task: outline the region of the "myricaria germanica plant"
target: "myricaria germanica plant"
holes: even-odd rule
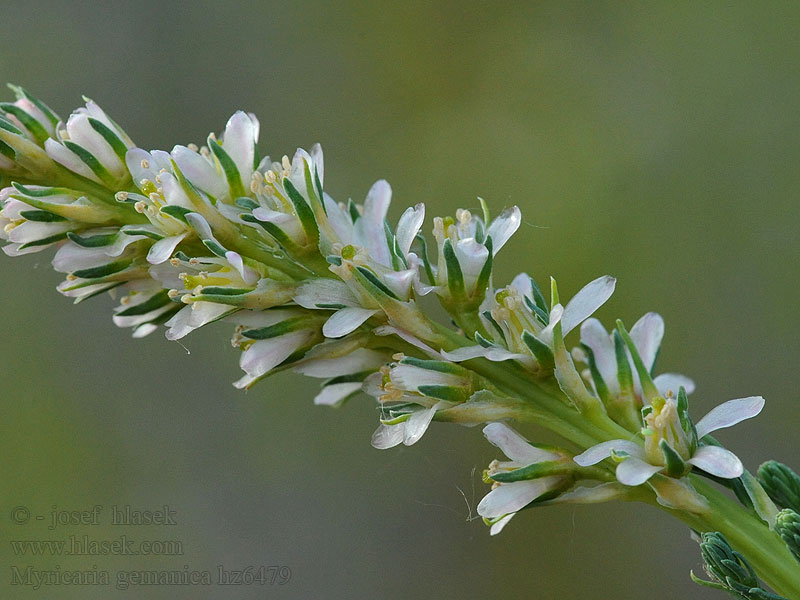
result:
[[[234,385],[247,390],[275,372],[290,370],[323,380],[314,403],[335,407],[361,393],[376,398],[378,421],[371,445],[381,449],[416,443],[436,421],[478,426],[506,458],[491,462],[483,477],[492,487],[477,508],[495,536],[522,510],[561,503],[594,503],[618,500],[645,502],[686,523],[700,543],[708,578],[694,580],[744,598],[800,598],[800,478],[788,466],[770,460],[753,476],[733,452],[721,446],[711,434],[758,415],[765,401],[755,396],[724,401],[699,420],[692,415],[689,398],[696,388],[688,376],[654,371],[665,325],[659,314],[647,313],[628,330],[619,320],[609,332],[592,314],[614,293],[615,278],[601,275],[570,299],[561,299],[555,280],[538,281],[523,272],[506,285],[493,279],[493,268],[501,249],[521,225],[521,212],[514,206],[493,215],[483,199],[477,211],[427,219],[423,203],[407,208],[396,222],[387,218],[392,192],[387,181],[376,182],[362,203],[337,201],[326,192],[322,149],[318,145],[275,160],[258,154],[259,122],[253,114],[235,112],[220,135],[210,134],[205,146],[176,146],[170,151],[141,149],[95,102],[88,100],[65,120],[22,88],[12,87],[17,100],[0,104],[0,233],[9,257],[52,249],[54,269],[67,275],[58,290],[78,302],[106,292],[118,301],[112,320],[139,338],[165,326],[167,339],[177,340],[217,320],[231,325],[243,375]],[[534,422],[561,437],[561,447],[530,443],[512,427]],[[420,298],[436,297],[453,322],[437,322]],[[569,349],[564,338],[575,330],[580,344]]]

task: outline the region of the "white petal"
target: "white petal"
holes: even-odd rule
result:
[[[159,176],[164,197],[168,204],[182,207],[191,210],[195,210],[195,205],[188,197],[183,187],[175,176],[170,173],[161,173]]]
[[[102,182],[86,164],[79,157],[66,147],[52,138],[48,138],[45,142],[45,149],[49,157],[68,169],[93,181],[102,184]]]
[[[379,180],[371,188],[364,202],[363,214],[355,224],[354,230],[356,243],[367,249],[371,257],[379,263],[386,266],[391,266],[391,259],[387,242],[384,222],[391,199],[391,188],[386,180]]]
[[[616,282],[615,278],[608,276],[603,276],[589,283],[576,294],[566,306],[561,320],[562,326],[562,333],[565,337],[571,330],[590,316],[609,299],[613,293]]]
[[[664,397],[670,390],[676,396],[681,386],[684,387],[687,394],[693,393],[695,389],[695,385],[693,381],[684,375],[669,373],[666,373],[656,376],[653,381],[660,394]]]
[[[85,114],[73,113],[68,119],[66,126],[70,140],[85,149],[97,159],[113,176],[120,178],[127,175],[125,167],[115,152],[102,135],[95,131]]]
[[[625,485],[632,486],[636,486],[645,482],[656,473],[662,470],[664,467],[652,465],[635,457],[629,457],[617,466],[616,472],[616,476],[619,482]]]
[[[532,480],[521,481],[500,485],[487,494],[479,503],[477,509],[478,514],[485,518],[497,518],[518,511],[543,494],[551,490],[561,482],[562,478],[558,476],[551,476]]]
[[[146,323],[139,326],[133,331],[132,336],[135,339],[141,339],[154,332],[158,329],[158,326],[152,323]]]
[[[744,420],[754,417],[760,413],[765,403],[763,397],[757,396],[731,400],[714,408],[697,423],[696,427],[698,438],[701,438],[710,433],[719,429],[730,427]]]
[[[334,306],[341,305],[349,307],[356,307],[360,305],[346,284],[340,280],[326,279],[311,279],[298,287],[296,294],[293,299],[296,303],[305,308],[314,309],[318,308],[318,305],[327,305]]]
[[[305,150],[298,148],[292,159],[289,178],[293,185],[304,198],[310,199],[310,195],[307,188],[305,173],[307,164],[313,179],[313,165],[311,157]]]
[[[431,408],[417,411],[411,415],[412,416],[403,423],[405,424],[403,443],[407,446],[413,445],[420,439],[428,428],[433,418],[438,406],[442,403],[438,403],[437,405]]]
[[[658,313],[650,312],[641,317],[633,326],[630,331],[630,335],[644,364],[649,372],[652,368],[654,363],[664,335],[664,322],[662,317]]]
[[[361,324],[380,311],[358,307],[347,307],[337,311],[327,320],[322,330],[324,336],[330,338],[338,338],[346,335],[358,328]]]
[[[164,324],[170,329],[165,334],[167,338],[172,341],[179,339],[185,336],[195,329],[219,319],[225,315],[236,310],[236,308],[220,304],[208,302],[195,302],[190,305],[183,308]]]
[[[402,389],[408,391],[419,391],[419,386],[432,385],[457,386],[463,386],[468,383],[464,378],[458,375],[422,368],[414,365],[401,363],[392,367],[390,375],[393,382]]]
[[[520,225],[521,221],[521,213],[518,207],[515,206],[505,210],[488,226],[487,235],[492,237],[493,256],[501,249],[512,235],[516,232]]]
[[[213,240],[214,238],[211,228],[206,219],[201,215],[197,213],[187,213],[185,216],[186,219],[201,239],[206,240],[210,239]]]
[[[310,154],[315,166],[319,177],[320,183],[324,188],[324,160],[323,149],[319,143],[315,143],[311,148]],[[313,176],[313,169],[312,174]]]
[[[458,348],[450,352],[442,351],[442,355],[448,360],[455,362],[459,362],[476,358],[485,358],[493,362],[500,362],[508,360],[517,360],[527,364],[531,362],[531,358],[528,354],[514,353],[499,347],[491,347],[487,348],[480,346],[473,346],[471,347]]]
[[[395,293],[400,299],[408,299],[410,296],[410,292],[413,284],[419,273],[416,269],[409,269],[400,271],[391,271],[382,275],[381,279],[391,291]]]
[[[135,144],[125,132],[121,129],[110,119],[102,108],[98,104],[91,100],[86,100],[85,108],[86,114],[102,122],[114,132],[115,132],[123,143],[129,148],[133,147]],[[84,109],[79,109],[77,110],[81,111]]]
[[[241,256],[238,252],[228,251],[225,254],[226,259],[237,271],[240,275],[243,281],[248,285],[253,285],[258,281],[260,277],[257,271],[245,265]]]
[[[175,306],[169,303],[168,304],[141,315],[123,316],[114,315],[112,318],[115,325],[121,328],[134,327],[150,321],[162,314],[170,310]]]
[[[419,203],[414,207],[407,208],[398,222],[396,233],[396,237],[398,246],[403,255],[407,255],[413,242],[423,223],[425,214],[425,207],[423,203]]]
[[[23,244],[45,239],[52,236],[69,231],[75,228],[75,224],[69,221],[57,222],[47,222],[25,221],[8,232],[8,240],[12,242]]]
[[[513,279],[509,287],[514,288],[522,296],[533,298],[533,290],[530,276],[526,273],[520,273]]]
[[[339,404],[351,395],[361,390],[361,382],[349,382],[347,383],[342,383],[325,386],[314,399],[314,405],[326,405],[333,406]]]
[[[378,368],[387,362],[387,357],[382,353],[365,348],[360,348],[339,358],[324,358],[302,363],[294,368],[295,372],[308,376],[322,378],[351,374]]]
[[[273,338],[255,341],[242,355],[240,361],[240,367],[249,375],[256,378],[263,376],[281,363],[295,352],[306,342],[313,333],[307,330],[298,330]]]
[[[729,479],[737,478],[743,474],[744,468],[741,462],[735,454],[721,447],[706,445],[698,448],[694,455],[688,462],[706,472],[719,477]]]
[[[548,501],[548,503],[558,504],[562,503],[585,504],[589,504],[605,502],[617,499],[626,495],[627,491],[615,482],[608,482],[591,487],[583,486],[579,486],[553,499]]]
[[[488,258],[489,253],[487,248],[482,244],[477,243],[474,238],[466,238],[456,242],[454,249],[455,254],[462,272],[465,287],[468,293],[473,289],[478,278]]]
[[[420,349],[428,355],[436,359],[444,359],[444,356],[408,332],[404,330],[388,325],[383,325],[374,329],[373,333],[378,336],[392,335],[396,335],[410,344]]]
[[[216,198],[220,198],[228,194],[228,184],[223,173],[217,170],[216,166],[201,155],[183,146],[174,146],[171,155],[179,169],[188,180],[199,189]]]
[[[71,241],[62,245],[56,253],[52,261],[53,266],[55,270],[66,273],[82,269],[92,268],[113,262],[113,258],[121,255],[128,244],[144,236],[128,236],[124,234],[119,234],[116,241],[112,245],[87,248],[79,246]],[[94,235],[90,231],[86,235]]]
[[[151,265],[160,264],[166,261],[171,257],[179,243],[188,235],[185,233],[180,235],[167,237],[155,242],[151,247],[147,255],[147,260]]]
[[[590,318],[583,322],[580,330],[581,342],[591,349],[598,369],[611,394],[614,395],[619,392],[619,385],[617,379],[617,361],[614,346],[610,336],[601,323],[596,318]]]
[[[245,190],[249,190],[250,180],[253,172],[256,135],[257,127],[246,113],[238,110],[228,121],[224,131],[222,149],[231,157],[239,172]]]
[[[154,160],[150,153],[140,148],[131,148],[126,153],[125,159],[126,165],[132,177],[133,182],[138,188],[143,180],[148,180],[153,182],[158,174],[158,170]]]
[[[559,455],[533,446],[518,433],[503,423],[490,423],[482,431],[490,443],[498,447],[507,457],[524,465],[529,465],[539,462],[556,460]]]
[[[378,449],[385,449],[397,446],[403,442],[404,435],[405,423],[392,426],[381,424],[373,434],[371,441],[372,446]]]
[[[591,447],[582,453],[574,457],[574,461],[581,466],[590,466],[596,464],[609,457],[613,451],[623,451],[634,457],[642,457],[644,454],[643,449],[636,443],[626,440],[610,440]]]
[[[326,208],[328,221],[339,240],[331,240],[331,242],[337,241],[345,245],[353,243],[354,239],[354,228],[350,216],[345,209],[341,207],[326,193],[324,193],[324,204]]]
[[[490,535],[493,536],[498,535],[508,523],[515,515],[517,513],[512,513],[505,516],[490,526]]]

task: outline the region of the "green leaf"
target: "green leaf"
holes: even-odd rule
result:
[[[478,300],[482,301],[485,296],[486,289],[488,288],[493,266],[493,244],[491,236],[486,236],[485,245],[488,251],[488,255],[476,282],[475,291],[476,302]]]
[[[42,246],[57,242],[67,238],[67,233],[60,233],[48,237],[26,243],[19,246],[20,249],[24,249],[34,247]]]
[[[243,185],[242,178],[234,161],[227,153],[216,139],[209,137],[208,142],[208,147],[219,162],[226,177],[232,197],[238,197],[247,195]]]
[[[312,209],[303,197],[288,178],[283,179],[284,188],[293,204],[298,217],[309,241],[309,245],[316,247],[319,242],[319,229]]]
[[[648,400],[652,400],[653,398],[660,397],[660,394],[654,383],[648,370],[645,366],[636,347],[634,342],[625,328],[623,322],[619,319],[616,321],[617,329],[625,342],[632,358],[642,386],[644,397]]]
[[[245,209],[249,210],[253,210],[260,207],[259,203],[247,197],[238,197],[234,202],[236,206]]]
[[[16,162],[16,151],[10,146],[1,140],[0,141],[0,154],[4,156],[13,162]]]
[[[538,339],[534,334],[527,330],[523,330],[522,340],[530,350],[543,369],[551,370],[555,368],[555,361],[553,353],[549,346]]]
[[[25,89],[23,87],[8,83],[8,86],[15,94],[18,100],[24,98],[28,100],[44,113],[46,117],[55,128],[62,119],[43,102],[31,94]]]
[[[581,346],[587,357],[591,375],[597,392],[601,400],[606,406],[608,408],[612,400],[609,389],[601,374],[598,369],[592,349],[587,345],[582,343]]]
[[[67,232],[67,237],[77,245],[86,248],[94,248],[107,246],[113,244],[117,239],[119,233],[115,231],[107,234],[100,234],[84,237],[72,232]]]
[[[518,481],[530,480],[550,476],[567,474],[575,471],[575,467],[570,464],[558,461],[545,461],[536,463],[508,472],[500,472],[490,476],[491,480],[503,483],[512,483]]]
[[[429,359],[421,359],[409,356],[405,356],[399,363],[409,365],[432,371],[469,377],[469,372],[463,367],[455,363]]]
[[[468,389],[461,387],[441,385],[421,385],[417,388],[420,393],[426,396],[442,400],[453,402],[464,402],[469,398],[470,392]]]
[[[292,255],[296,256],[302,253],[303,249],[294,242],[279,226],[274,223],[266,221],[262,221],[250,214],[244,214],[240,217],[246,222],[261,226],[285,251]]]
[[[762,464],[758,469],[757,474],[761,484],[772,500],[782,508],[789,508],[800,514],[800,477],[786,465],[777,461],[771,460]]]
[[[195,211],[181,206],[175,205],[166,205],[161,207],[159,212],[169,216],[189,226],[189,223],[185,216],[190,213]]]
[[[624,341],[617,330],[614,329],[613,336],[617,366],[617,376],[620,386],[621,392],[632,398],[635,394],[633,378],[629,360]]]
[[[214,240],[208,239],[204,239],[202,242],[206,248],[207,248],[215,255],[221,258],[225,258],[226,252],[225,248],[220,245],[219,243]]]
[[[382,294],[398,301],[401,299],[381,281],[374,273],[364,266],[357,266],[355,271],[362,276],[364,280],[370,284]]]
[[[129,267],[132,263],[134,259],[123,259],[103,265],[79,270],[72,272],[72,275],[78,278],[87,279],[96,279],[105,277],[122,271]]]
[[[143,315],[162,307],[172,302],[172,301],[168,295],[168,290],[165,289],[155,294],[150,298],[138,304],[129,307],[117,313],[116,316],[136,316]]]
[[[444,241],[443,248],[443,253],[447,269],[448,287],[453,298],[458,301],[462,301],[466,300],[466,293],[464,280],[462,271],[450,239],[449,238]]]
[[[775,530],[781,537],[794,557],[800,562],[800,515],[791,509],[786,508],[779,512],[776,519]]]
[[[88,121],[93,129],[102,136],[122,162],[125,163],[125,158],[128,148],[120,138],[106,125],[95,118],[89,117]]]
[[[166,236],[149,228],[135,225],[125,225],[120,230],[121,232],[131,236],[144,236],[157,241],[162,239]]]
[[[665,458],[667,475],[674,478],[679,478],[687,472],[686,464],[678,452],[670,446],[668,442],[664,439],[659,440],[659,446]]]
[[[532,289],[533,297],[535,304],[541,311],[545,317],[545,325],[549,324],[549,307],[546,300],[541,291],[537,283],[533,277],[530,277],[530,281]]]
[[[274,338],[305,327],[309,326],[309,318],[306,316],[293,317],[280,322],[273,325],[261,328],[242,331],[242,335],[250,339],[259,340]]]
[[[0,109],[16,117],[24,127],[29,130],[38,143],[42,146],[50,136],[46,129],[34,118],[22,108],[10,103],[0,103]]]
[[[105,184],[110,188],[115,188],[117,183],[115,178],[111,175],[102,163],[87,150],[77,144],[67,140],[63,140],[62,144],[76,155],[81,161],[85,163],[96,176]]]
[[[421,244],[421,252],[419,253],[423,261],[424,268],[430,285],[435,285],[436,281],[433,272],[428,256],[427,247],[427,242],[424,236],[418,233],[415,238]]]
[[[24,210],[20,211],[20,215],[28,221],[41,222],[60,222],[67,221],[68,219],[50,212],[42,210]]]

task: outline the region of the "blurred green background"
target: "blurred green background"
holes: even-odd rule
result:
[[[191,2],[73,3],[6,0],[1,7],[0,79],[22,84],[66,116],[85,93],[97,101],[145,148],[171,148],[174,143],[200,142],[239,107],[256,113],[262,122],[261,151],[278,156],[320,140],[326,151],[326,188],[336,199],[362,199],[374,179],[387,178],[394,188],[395,217],[404,206],[425,200],[430,216],[474,205],[479,194],[496,207],[520,204],[526,224],[501,254],[499,282],[523,268],[541,279],[554,274],[568,295],[604,272],[618,277],[617,293],[599,315],[632,323],[647,310],[658,310],[668,322],[660,369],[687,373],[696,380],[695,416],[730,398],[762,393],[769,400],[761,418],[720,435],[752,469],[769,457],[798,465],[798,406],[793,372],[800,347],[797,331],[800,125],[800,6],[796,3],[585,2],[545,3]],[[110,322],[111,299],[101,298],[74,307],[53,289],[60,278],[49,269],[49,253],[2,259],[2,383],[0,521],[3,598],[304,598],[721,598],[689,582],[689,570],[701,571],[698,548],[682,525],[649,508],[622,504],[528,510],[496,539],[471,515],[486,490],[479,473],[497,453],[476,430],[436,424],[417,446],[378,452],[368,442],[377,420],[371,399],[361,398],[336,411],[311,405],[316,382],[282,374],[244,394],[229,384],[240,375],[225,325],[200,331],[184,341],[191,354],[157,334],[136,342]],[[184,569],[288,565],[294,575],[287,586],[153,587],[114,591],[114,570]],[[113,539],[123,533],[134,539],[178,539],[185,545],[183,557],[15,557],[8,541],[85,535]],[[35,591],[11,586],[11,567],[111,570],[113,588],[64,586]],[[47,530],[45,521],[16,526],[8,516],[18,504],[48,518],[52,508],[71,510],[104,505],[103,524]],[[107,526],[111,504],[175,508],[178,524],[124,529]]]

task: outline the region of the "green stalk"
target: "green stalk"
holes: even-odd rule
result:
[[[774,532],[750,510],[739,504],[698,476],[689,475],[694,488],[707,499],[710,510],[702,515],[667,508],[658,504],[654,497],[650,503],[677,518],[699,532],[719,531],[729,540],[735,550],[745,556],[760,578],[776,592],[791,600],[800,600],[800,567],[779,536]],[[476,359],[461,363],[488,379],[502,391],[525,402],[509,407],[509,415],[520,421],[536,424],[552,431],[582,450],[601,442],[613,439],[633,439],[634,434],[602,414],[583,415],[574,408],[551,379],[539,380],[511,362],[492,362],[485,359]],[[452,348],[470,343],[455,332],[441,328],[436,331],[441,337],[437,341]]]

